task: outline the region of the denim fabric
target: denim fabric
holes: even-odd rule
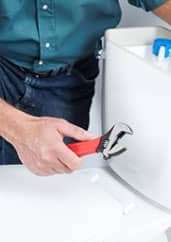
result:
[[[52,77],[44,78],[37,78],[23,72],[14,64],[1,57],[0,58],[0,98],[2,98],[9,103],[21,110],[35,116],[47,116],[61,118],[65,119],[85,129],[88,129],[89,119],[89,113],[92,100],[94,93],[94,89],[95,83],[94,79],[98,73],[98,61],[94,58],[88,59],[90,60],[75,68],[68,74],[60,74]],[[0,138],[0,164],[19,164],[21,163],[14,148],[7,142],[4,139]],[[70,140],[69,138],[66,140],[67,144]]]

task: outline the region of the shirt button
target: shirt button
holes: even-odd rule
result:
[[[39,60],[38,64],[41,65],[43,65],[43,61],[41,60]]]
[[[46,48],[49,48],[50,47],[50,43],[48,42],[46,42],[45,45]]]
[[[42,7],[43,10],[47,10],[48,9],[48,5],[46,4],[45,3]]]

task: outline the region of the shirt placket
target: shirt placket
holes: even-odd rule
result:
[[[55,32],[55,0],[37,0],[37,22],[39,37],[39,49],[39,58],[34,60],[33,68],[39,71],[43,70],[45,65],[47,65],[48,59],[52,56],[52,52],[54,52],[55,44],[54,34]]]

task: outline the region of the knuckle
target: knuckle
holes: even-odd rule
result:
[[[81,162],[77,161],[76,161],[72,163],[71,168],[70,166],[71,171],[74,171],[80,169],[81,165]]]
[[[39,171],[31,171],[37,176],[41,176],[39,177],[45,176],[43,172]]]
[[[40,171],[41,173],[42,171],[44,167],[45,166],[41,163],[43,162],[37,162],[36,166],[39,171],[38,172]]]
[[[71,126],[72,131],[75,133],[76,133],[80,132],[79,128],[73,125],[74,126]]]
[[[59,123],[62,125],[67,125],[69,123],[64,119],[59,119]]]
[[[64,174],[66,172],[62,170],[59,170],[55,173],[60,174]]]
[[[49,121],[48,119],[44,118],[42,118],[41,122],[44,128],[45,127],[48,125]]]
[[[73,130],[74,132],[80,135],[83,135],[84,133],[83,129],[82,129],[78,127],[75,127],[74,125]]]
[[[65,173],[71,174],[73,171],[69,168],[65,168]]]
[[[73,133],[76,133],[74,134],[81,136],[85,134],[83,133],[85,133],[83,129],[77,126],[73,125],[69,128],[71,128]]]
[[[62,169],[63,173],[72,173],[72,170],[70,168],[66,167],[65,167]]]
[[[38,163],[34,171],[33,172],[34,174],[41,177],[44,176],[48,176],[51,174],[47,171],[49,170],[46,170],[45,166],[44,168],[43,165],[40,163]]]
[[[71,171],[69,167],[59,159],[57,159],[56,162],[55,166],[55,170],[59,172],[60,173],[68,173],[68,171]]]
[[[52,162],[52,157],[51,152],[50,152],[46,151],[48,152],[43,152],[41,155],[41,160],[43,164],[48,164]]]
[[[44,164],[51,164],[52,163],[52,159],[50,155],[46,155],[44,158]]]

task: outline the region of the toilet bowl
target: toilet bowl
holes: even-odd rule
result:
[[[63,174],[50,177],[38,177],[29,172],[24,166],[0,166],[0,240],[4,242],[57,242],[133,242],[167,242],[165,232],[171,225],[170,200],[169,183],[168,167],[169,169],[169,154],[162,142],[165,138],[169,139],[166,129],[169,125],[163,128],[163,132],[160,131],[164,119],[170,115],[166,113],[166,106],[160,105],[156,96],[168,90],[169,83],[167,79],[168,74],[140,56],[129,48],[133,46],[151,44],[153,39],[159,35],[170,36],[169,31],[159,28],[107,30],[104,67],[105,67],[104,76],[105,80],[103,90],[103,127],[104,133],[115,122],[124,122],[130,125],[134,130],[134,135],[123,140],[124,144],[129,149],[123,154],[107,161],[107,167],[86,169],[75,172],[69,175]],[[157,101],[159,116],[155,108],[154,113],[150,111],[152,103],[148,105],[149,89],[154,96],[152,102]],[[135,63],[135,70],[139,71],[140,66],[143,70],[143,75],[133,75],[129,65]],[[158,78],[155,84],[161,91],[155,92],[153,78]],[[147,72],[151,73],[150,82],[146,78]],[[128,36],[138,36],[138,45],[135,39]],[[159,78],[166,81],[164,87]],[[136,77],[139,82],[132,83]],[[146,110],[148,116],[144,116]],[[146,99],[143,103],[144,94]],[[152,124],[155,119],[154,128]],[[141,107],[137,106],[141,103]],[[145,120],[149,119],[149,123]]]
[[[134,191],[126,184],[113,172],[108,168],[99,168],[87,169],[76,172],[71,175],[59,175],[51,177],[37,177],[29,172],[25,167],[22,166],[0,167],[0,215],[0,239],[4,242],[28,242],[32,241],[51,242],[115,242],[113,241],[125,242],[142,241],[167,242],[165,232],[171,224],[171,214],[154,205]]]

